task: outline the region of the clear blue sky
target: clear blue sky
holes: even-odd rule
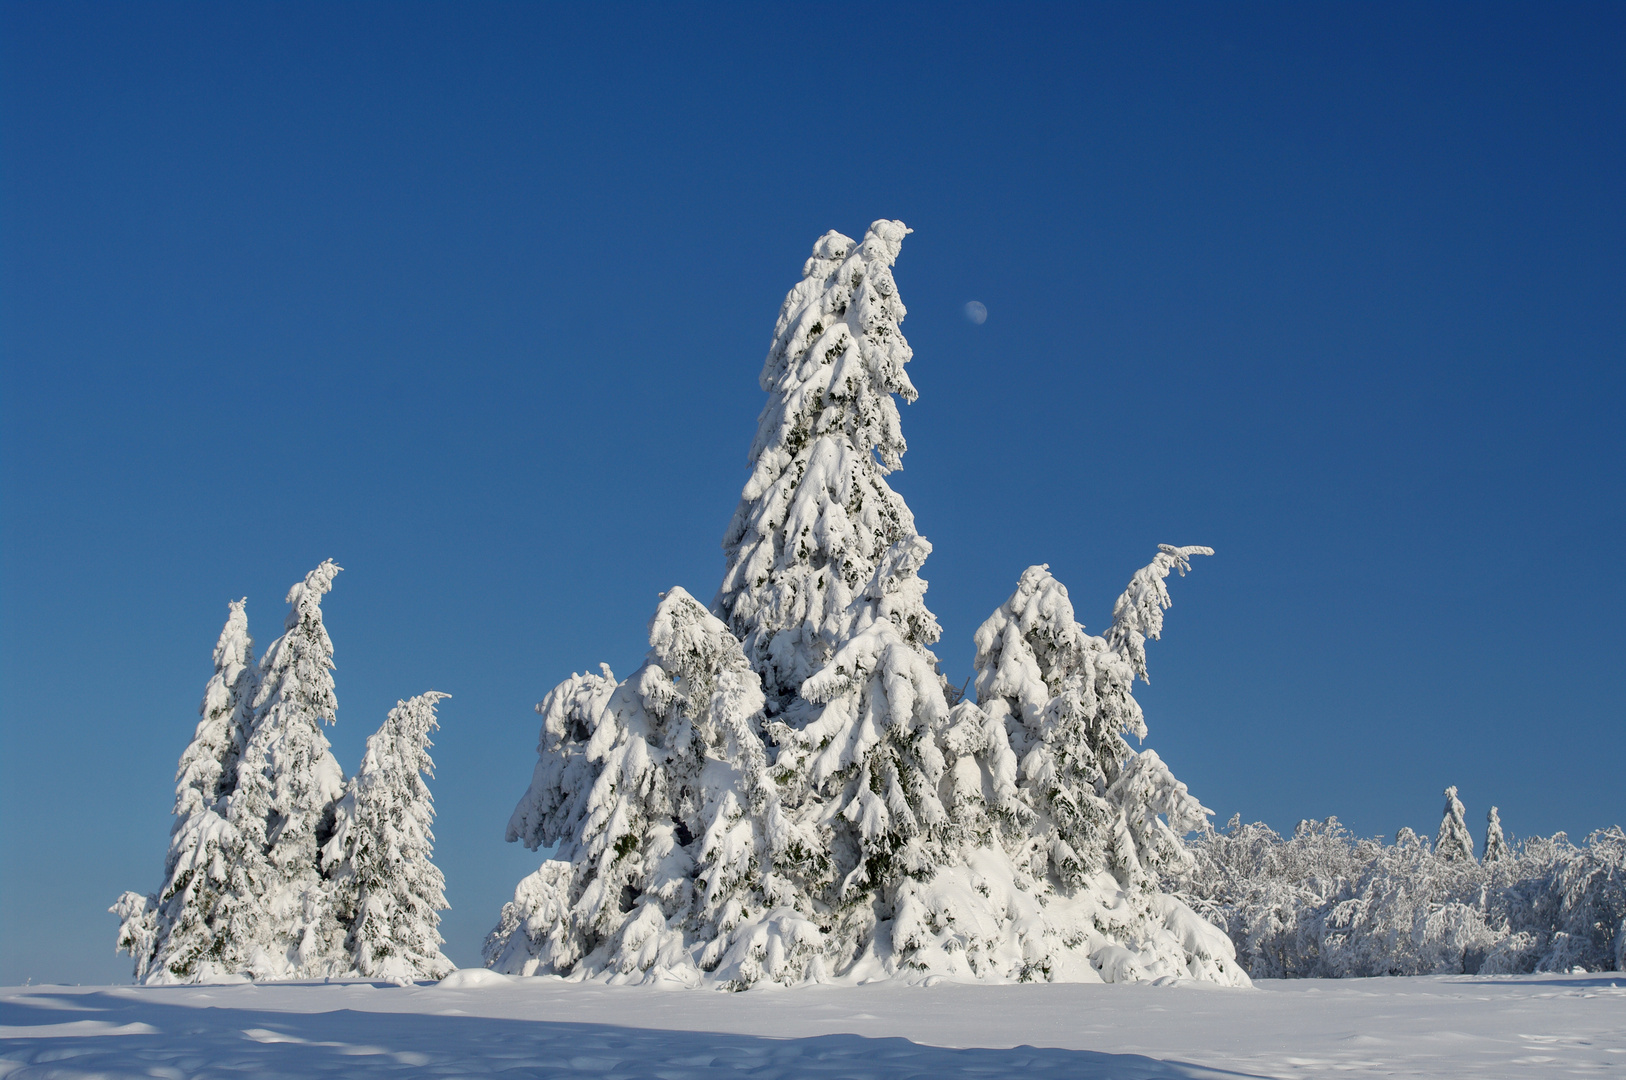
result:
[[[1492,801],[1515,835],[1626,823],[1626,637],[1618,544],[1626,533],[1626,107],[1626,9],[1613,5],[1400,5],[694,8],[541,5],[5,5],[0,8],[0,451],[0,982],[127,980],[106,908],[121,890],[158,887],[177,757],[189,738],[227,600],[243,595],[261,648],[280,631],[286,587],[327,556],[346,567],[325,607],[339,662],[335,750],[347,770],[398,697],[446,690],[435,788],[449,955],[466,966],[533,856],[501,838],[534,763],[537,699],[574,669],[636,666],[658,592],[676,584],[710,598],[762,396],[755,382],[779,304],[818,234],[896,216],[914,228],[897,270],[921,400],[903,411],[910,451],[895,481],[936,550],[925,568],[946,673],[969,675],[972,632],[1032,562],[1048,561],[1096,632],[1128,576],[1163,542],[1216,547],[1175,590],[1166,639],[1152,648],[1148,740],[1210,808],[1277,826],[1334,813],[1365,834],[1436,827],[1445,784],[1459,784],[1477,833]]]

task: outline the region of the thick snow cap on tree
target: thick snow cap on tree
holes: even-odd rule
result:
[[[861,243],[833,231],[818,239],[801,280],[784,299],[760,382],[769,395],[749,457],[752,471],[724,540],[728,562],[713,607],[745,645],[746,654],[763,679],[769,716],[777,716],[794,700],[803,682],[824,667],[844,640],[877,620],[889,620],[910,645],[928,646],[940,636],[937,622],[923,604],[925,584],[915,576],[931,547],[915,530],[913,515],[883,477],[900,466],[905,448],[894,393],[909,403],[917,394],[904,369],[912,354],[899,326],[906,314],[890,272],[908,230],[901,222],[884,220],[873,222]]]
[[[337,807],[334,833],[322,852],[334,883],[336,916],[348,929],[346,946],[352,968],[363,977],[408,981],[419,978],[440,979],[456,968],[440,951],[439,912],[447,908],[442,872],[432,863],[434,804],[424,776],[434,776],[430,734],[439,727],[435,713],[437,703],[451,695],[431,691],[396,704],[378,731],[369,737],[362,764]]]
[[[909,402],[917,395],[904,369],[912,354],[899,326],[906,313],[890,271],[908,230],[900,221],[873,222],[861,243],[833,231],[821,237],[781,310],[760,382],[769,395],[750,454],[751,473],[724,541],[728,561],[714,608],[728,622],[762,680],[777,754],[774,779],[803,830],[824,836],[823,850],[797,867],[799,886],[837,925],[834,953],[861,950],[887,915],[898,884],[910,874],[927,875],[940,859],[949,816],[940,787],[948,768],[937,742],[949,711],[943,679],[928,647],[940,636],[918,572],[930,550],[905,502],[885,482],[906,451],[894,394]]]

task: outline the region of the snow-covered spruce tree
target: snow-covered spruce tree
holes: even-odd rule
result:
[[[773,775],[802,828],[822,832],[829,858],[803,866],[798,882],[829,922],[829,956],[840,967],[875,945],[874,931],[890,917],[898,886],[909,877],[926,877],[944,860],[949,814],[942,795],[947,765],[938,741],[949,716],[946,684],[928,647],[940,636],[917,571],[931,550],[903,500],[885,482],[906,452],[894,393],[911,402],[917,395],[904,370],[912,354],[899,326],[905,314],[890,271],[908,231],[900,221],[875,221],[859,244],[834,231],[821,237],[781,310],[760,382],[769,395],[750,454],[751,473],[724,541],[728,561],[714,608],[743,641],[746,654],[762,678],[771,738],[778,748]]]
[[[1175,779],[1158,756],[1148,748],[1130,759],[1117,779],[1108,782],[1107,798],[1119,811],[1133,845],[1136,864],[1148,882],[1182,878],[1192,863],[1179,837],[1207,825],[1208,811]],[[1114,606],[1113,622],[1105,641],[1142,681],[1149,683],[1143,643],[1161,638],[1164,613],[1172,604],[1165,581],[1171,572],[1189,573],[1191,555],[1213,555],[1212,549],[1201,546],[1176,547],[1162,543],[1152,562],[1135,573]],[[1131,696],[1131,680],[1106,684],[1107,714],[1127,717],[1132,725],[1124,729],[1143,741],[1146,730],[1140,707]]]
[[[1087,634],[1076,620],[1066,589],[1041,565],[1025,570],[1014,593],[975,633],[977,703],[996,721],[1018,767],[1005,786],[1011,791],[999,801],[1007,805],[1014,797],[1032,823],[1015,833],[1027,841],[1029,867],[1039,876],[1051,875],[1063,889],[1078,888],[1090,874],[1109,868],[1108,847],[1116,837],[1114,814],[1104,794],[1133,752],[1122,736],[1141,724],[1139,715],[1105,717],[1102,710],[1134,701],[1128,694],[1100,694],[1098,684],[1130,681],[1134,674],[1100,639]]]
[[[456,968],[440,951],[439,912],[446,909],[443,874],[432,861],[434,806],[424,776],[433,776],[430,733],[437,728],[436,703],[450,695],[432,691],[398,703],[375,734],[369,737],[363,762],[337,805],[333,835],[323,849],[323,860],[333,884],[333,907],[339,923],[347,928],[346,946],[350,966],[362,976],[406,982],[419,978],[441,979]]]
[[[747,657],[762,676],[768,717],[780,717],[797,698],[804,681],[827,666],[839,646],[876,621],[890,621],[902,639],[923,656],[941,631],[923,602],[925,584],[915,574],[931,547],[915,530],[912,514],[884,477],[900,467],[905,447],[894,393],[911,403],[917,395],[904,369],[912,353],[899,327],[905,313],[890,272],[908,230],[900,221],[873,222],[861,244],[833,231],[820,238],[780,312],[760,382],[769,395],[748,460],[752,471],[724,540],[727,568],[713,608],[743,642]]]
[[[1161,583],[1171,569],[1188,569],[1187,557],[1209,549],[1163,547],[1151,566],[1137,573],[1115,608],[1115,623],[1107,638],[1090,636],[1076,620],[1066,589],[1042,565],[1027,569],[1011,598],[983,624],[976,635],[978,703],[999,724],[1017,764],[1014,791],[1026,814],[1004,817],[1031,823],[1005,834],[1014,866],[1031,880],[1039,911],[1023,919],[1023,977],[1121,979],[1174,974],[1235,983],[1246,981],[1224,936],[1179,901],[1158,891],[1160,881],[1181,876],[1191,864],[1179,834],[1205,826],[1207,813],[1151,750],[1136,753],[1124,736],[1145,737],[1144,719],[1131,690],[1136,671],[1144,675],[1144,639],[1157,636],[1168,599]]]
[[[341,568],[328,559],[290,589],[284,635],[270,645],[260,665],[260,687],[254,705],[254,726],[239,764],[236,790],[228,801],[227,820],[236,834],[234,881],[224,934],[230,943],[229,968],[263,978],[321,977],[346,971],[345,933],[332,908],[331,891],[318,866],[318,852],[331,836],[336,804],[344,790],[344,777],[321,728],[336,719],[332,644],[323,623],[320,603]]]
[[[1506,860],[1509,856],[1509,850],[1499,817],[1499,809],[1494,805],[1488,810],[1486,837],[1483,855],[1483,862],[1486,866]]]
[[[1004,722],[1012,749],[1023,764],[1019,787],[1044,824],[1033,830],[1049,857],[1051,873],[1067,888],[1077,884],[1085,874],[1108,868],[1127,886],[1148,887],[1189,864],[1179,835],[1205,825],[1207,812],[1170,773],[1153,751],[1135,752],[1125,737],[1146,738],[1144,715],[1132,692],[1135,677],[1147,678],[1144,643],[1161,635],[1163,613],[1171,604],[1165,582],[1169,573],[1190,571],[1189,556],[1213,554],[1210,548],[1161,545],[1151,564],[1136,572],[1115,605],[1113,624],[1104,638],[1091,636],[1076,621],[1066,590],[1042,565],[1028,568],[1013,595],[977,633],[977,686],[979,703]]]
[[[219,973],[221,945],[216,939],[216,909],[229,885],[234,836],[224,817],[226,801],[235,789],[237,764],[248,738],[258,673],[253,661],[244,600],[229,603],[229,614],[213,652],[215,672],[207,683],[194,736],[179,761],[171,840],[166,858],[164,885],[154,897],[125,893],[112,910],[122,915],[118,943],[135,957],[136,978],[144,982],[186,982]]]
[[[1446,788],[1443,794],[1446,800],[1443,816],[1434,846],[1434,854],[1445,861],[1474,861],[1474,842],[1465,822],[1465,808],[1458,798],[1458,789],[1453,785]]]
[[[763,978],[800,982],[817,962],[818,928],[798,907],[797,891],[777,872],[782,863],[800,865],[814,856],[812,840],[784,817],[769,773],[761,733],[763,698],[759,680],[727,627],[680,587],[665,593],[651,622],[647,661],[627,680],[617,684],[612,674],[572,676],[536,706],[544,719],[536,771],[509,824],[508,837],[534,849],[557,844],[555,856],[521,882],[485,945],[486,964],[501,971],[606,978],[614,982],[720,982],[741,988]]]

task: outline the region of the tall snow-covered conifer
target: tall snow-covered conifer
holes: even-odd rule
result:
[[[1137,866],[1149,883],[1181,875],[1190,865],[1190,858],[1178,837],[1206,825],[1209,812],[1175,779],[1156,753],[1148,748],[1131,758],[1119,777],[1109,782],[1106,795],[1121,813],[1133,844]],[[1172,604],[1165,581],[1172,571],[1184,576],[1190,569],[1191,555],[1213,555],[1211,547],[1161,545],[1152,562],[1135,573],[1114,606],[1113,623],[1106,636],[1106,643],[1129,664],[1135,675],[1148,683],[1144,643],[1161,637],[1164,613]],[[1131,718],[1124,729],[1144,740],[1146,733],[1143,714],[1130,694],[1132,681],[1113,684],[1108,695],[1122,699],[1107,710]]]
[[[1454,785],[1446,788],[1444,794],[1446,801],[1442,820],[1433,851],[1438,857],[1447,861],[1474,861],[1474,842],[1465,822],[1465,808],[1458,798],[1458,790]]]
[[[931,547],[916,531],[911,511],[883,478],[899,467],[906,448],[894,394],[911,403],[917,395],[904,369],[912,353],[898,326],[906,314],[890,273],[908,229],[899,221],[874,222],[860,244],[832,230],[819,239],[803,270],[803,280],[786,296],[759,382],[769,395],[748,459],[752,471],[724,540],[727,557],[723,581],[713,606],[738,637],[763,680],[769,717],[781,715],[797,697],[804,681],[824,668],[840,645],[877,620],[891,621],[904,641],[924,654],[941,632],[923,602],[925,584],[915,575]]]
[[[806,827],[827,830],[832,858],[803,883],[841,914],[839,934],[848,945],[861,948],[879,918],[885,918],[898,882],[911,875],[928,876],[941,853],[933,848],[949,822],[941,788],[947,766],[938,742],[950,709],[930,645],[940,636],[918,570],[931,550],[903,500],[885,482],[906,451],[894,395],[911,402],[917,395],[904,369],[912,354],[899,326],[906,313],[890,272],[908,230],[898,221],[873,223],[860,244],[834,231],[821,238],[782,307],[760,382],[769,395],[750,454],[752,472],[724,541],[728,565],[714,607],[739,637],[763,681],[772,737],[779,747],[774,774]]]
[[[219,972],[223,943],[217,941],[217,910],[230,887],[234,835],[225,820],[226,803],[235,788],[237,763],[247,742],[258,675],[253,659],[244,600],[229,603],[229,614],[213,652],[215,670],[206,687],[193,739],[181,756],[176,777],[175,819],[165,865],[165,883],[156,896],[145,902],[136,894],[126,893],[115,907],[129,925],[120,925],[119,946],[135,954],[137,979],[150,982],[193,981]]]
[[[341,568],[328,559],[290,589],[284,635],[271,644],[261,663],[254,727],[239,765],[237,789],[230,800],[227,817],[236,832],[242,879],[237,889],[233,936],[238,968],[262,977],[324,976],[344,968],[344,931],[333,912],[329,890],[318,868],[318,852],[331,835],[336,803],[344,791],[344,777],[321,728],[336,719],[332,644],[323,623],[320,603]]]
[[[369,737],[363,762],[338,805],[333,835],[322,851],[334,883],[334,906],[338,921],[349,929],[346,944],[352,968],[363,976],[404,981],[419,978],[442,978],[456,968],[440,951],[439,912],[446,909],[443,875],[432,861],[434,806],[424,776],[433,776],[430,733],[437,728],[436,703],[450,695],[432,691],[398,703],[375,734]]]

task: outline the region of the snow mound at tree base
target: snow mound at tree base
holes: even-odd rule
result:
[[[1053,982],[1128,983],[1194,981],[1244,988],[1252,983],[1237,963],[1231,940],[1172,895],[1126,891],[1110,875],[1097,874],[1073,897],[1017,883],[1023,880],[1002,850],[976,848],[964,865],[940,869],[929,882],[907,881],[898,894],[895,917],[874,923],[857,957],[832,955],[839,938],[793,908],[778,908],[742,919],[726,936],[706,941],[669,926],[656,903],[641,903],[613,936],[579,959],[571,956],[558,883],[570,873],[569,864],[551,860],[521,882],[499,928],[505,949],[491,958],[492,971],[518,976],[549,975],[610,985],[638,985],[737,990],[764,983],[792,986],[815,984],[861,985],[886,980],[904,984]]]
[[[1133,894],[1105,874],[1094,875],[1073,896],[1021,888],[1021,879],[1003,852],[981,847],[963,865],[942,869],[929,882],[907,882],[900,892],[892,938],[900,969],[979,982],[1144,982],[1189,979],[1231,986],[1251,985],[1228,938],[1175,897],[1157,893]]]
[[[511,977],[483,968],[474,968],[470,969],[457,969],[437,982],[436,986],[447,989],[467,989],[506,984],[511,981]]]

